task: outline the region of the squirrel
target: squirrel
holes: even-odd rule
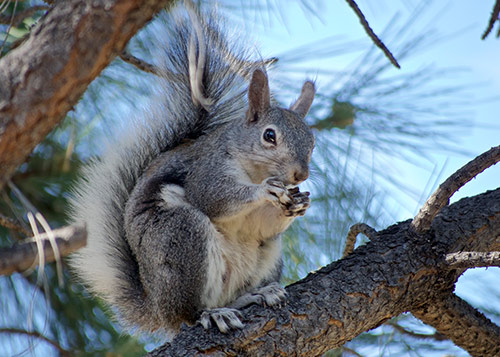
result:
[[[111,305],[126,329],[150,333],[162,331],[176,333],[182,324],[200,323],[207,329],[214,324],[222,332],[243,326],[239,309],[251,304],[278,305],[285,299],[285,291],[279,284],[282,266],[281,249],[281,233],[310,206],[309,192],[301,192],[297,186],[309,177],[309,164],[314,145],[314,135],[304,119],[316,94],[313,82],[305,81],[298,99],[287,109],[274,105],[271,96],[264,61],[251,61],[244,57],[249,51],[231,44],[218,17],[187,8],[174,15],[160,69],[160,84],[153,106],[131,124],[131,130],[113,140],[100,159],[94,161],[85,168],[70,200],[72,221],[86,221],[88,236],[87,246],[73,255],[70,265],[89,290]]]

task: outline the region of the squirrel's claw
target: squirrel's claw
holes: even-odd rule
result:
[[[289,191],[281,181],[274,177],[271,177],[263,181],[263,186],[267,193],[267,198],[277,206],[285,206],[292,204],[293,198]]]
[[[241,296],[232,303],[231,306],[237,308],[242,308],[254,304],[266,306],[280,306],[286,297],[286,292],[284,288],[280,286],[277,282],[273,282],[268,285],[258,288]]]
[[[292,194],[293,199],[293,203],[286,208],[284,213],[286,217],[302,216],[305,214],[306,210],[310,207],[310,203],[309,192],[305,191],[306,192],[296,192]]]
[[[203,311],[200,317],[199,322],[205,329],[209,329],[212,325],[212,321],[215,323],[220,332],[226,333],[232,328],[243,328],[243,324],[241,321],[242,315],[238,310],[233,308],[224,307],[222,308],[216,308]]]

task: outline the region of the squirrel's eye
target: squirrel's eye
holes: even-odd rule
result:
[[[266,129],[263,135],[264,140],[273,144],[276,144],[276,134],[275,130],[271,129],[267,128],[269,129]]]

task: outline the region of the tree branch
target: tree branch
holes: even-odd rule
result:
[[[454,294],[448,295],[428,302],[419,308],[411,310],[412,314],[423,321],[423,322],[432,326],[439,332],[447,336],[457,345],[463,348],[473,356],[479,356],[484,357],[500,355],[500,328],[492,322],[476,309]]]
[[[168,4],[172,4],[175,0],[96,0],[91,2],[78,0],[60,1],[46,14],[32,30],[27,40],[0,60],[0,168],[0,189],[11,176],[18,166],[24,162],[33,149],[55,126],[77,102],[90,83],[124,48],[128,40],[158,12]]]
[[[363,223],[356,223],[350,227],[349,231],[346,238],[346,242],[342,258],[346,257],[348,255],[354,251],[357,235],[360,233],[362,233],[370,239],[372,239],[377,235],[377,231],[368,225]]]
[[[500,267],[500,252],[496,251],[494,252],[463,252],[447,254],[445,259],[448,264],[453,268],[465,268],[486,267],[495,266]]]
[[[133,55],[126,51],[122,51],[119,55],[119,56],[123,61],[128,63],[145,72],[157,75],[158,77],[160,74],[160,72],[157,67]]]
[[[432,334],[426,334],[418,333],[408,330],[400,325],[394,322],[389,321],[385,323],[392,327],[397,331],[403,334],[419,339],[432,339],[436,341],[441,341],[448,340],[448,338],[444,335],[438,332],[436,332]]]
[[[393,55],[385,45],[378,37],[371,28],[365,17],[354,0],[346,0],[357,16],[361,23],[365,31],[372,40],[376,46],[380,48],[384,54],[390,61],[393,65],[399,69],[401,68],[399,64]]]
[[[13,245],[12,247],[4,248],[0,248],[0,275],[9,275],[15,272],[23,272],[37,263],[39,254],[35,239],[27,239]],[[66,256],[82,247],[86,245],[87,233],[85,227],[75,225],[53,230],[53,234],[61,256]],[[45,262],[50,262],[55,260],[55,255],[50,243],[49,238],[47,234],[41,234],[39,238],[42,240],[43,252],[45,258]]]
[[[0,328],[0,333],[19,334],[21,334],[35,337],[44,341],[48,343],[54,347],[59,351],[60,355],[64,357],[68,356],[68,357],[72,355],[70,352],[64,349],[56,342],[50,339],[38,332],[32,331],[26,331],[21,329],[11,328]]]
[[[14,26],[18,26],[24,19],[34,14],[38,11],[41,11],[50,9],[50,6],[44,5],[40,5],[36,6],[33,6],[22,11],[11,15],[0,15],[0,24],[7,24],[11,23],[11,20]]]
[[[463,199],[445,208],[435,220],[435,228],[423,234],[423,239],[410,239],[412,232],[410,221],[403,222],[379,232],[371,241],[355,250],[352,254],[313,273],[286,288],[288,296],[286,305],[279,309],[275,309],[253,306],[242,310],[245,327],[230,334],[221,334],[215,329],[205,330],[200,326],[184,327],[172,342],[152,352],[150,356],[195,355],[253,355],[266,356],[294,354],[298,356],[318,356],[331,349],[341,346],[361,333],[374,328],[405,311],[418,311],[426,304],[434,301],[444,292],[451,291],[461,271],[441,269],[448,264],[443,260],[445,255],[465,248],[471,251],[482,251],[495,250],[498,245],[497,238],[500,234],[500,188],[474,197]],[[468,349],[471,344],[465,335],[466,340],[453,340],[461,347]],[[451,338],[447,330],[437,330]],[[493,352],[497,348],[488,344]],[[475,343],[478,338],[469,336]]]
[[[439,187],[426,202],[415,217],[412,222],[413,229],[418,233],[423,233],[429,229],[433,220],[443,207],[447,205],[451,196],[460,188],[477,175],[489,167],[500,161],[500,146],[492,148],[469,162],[453,174],[443,183]]]
[[[491,14],[487,28],[480,39],[485,40],[486,38],[492,30],[495,23],[499,18],[500,10],[500,0],[496,0],[494,7]]]
[[[363,357],[363,356],[354,350],[350,348],[344,347],[342,347],[342,352],[344,352],[348,354],[353,355],[357,357]]]
[[[16,220],[6,216],[0,214],[0,226],[2,226],[19,232],[25,235],[25,236],[29,236],[31,235],[31,231],[29,231],[20,225]]]

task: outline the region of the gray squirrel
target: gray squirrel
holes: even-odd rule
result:
[[[111,304],[126,327],[144,332],[177,332],[182,323],[193,324],[198,321],[207,329],[214,323],[222,333],[242,326],[240,309],[250,304],[279,305],[285,297],[285,291],[279,284],[282,266],[281,253],[281,235],[297,216],[302,216],[310,204],[309,193],[299,191],[297,185],[308,178],[310,160],[314,145],[314,137],[304,119],[313,101],[315,89],[311,81],[305,81],[299,97],[288,110],[272,105],[264,61],[248,61],[246,49],[240,49],[229,41],[218,17],[187,9],[174,12],[161,68],[161,83],[153,106],[131,124],[132,129],[114,140],[100,159],[86,167],[71,199],[72,221],[87,222],[88,245],[73,256],[70,265],[89,290]]]

